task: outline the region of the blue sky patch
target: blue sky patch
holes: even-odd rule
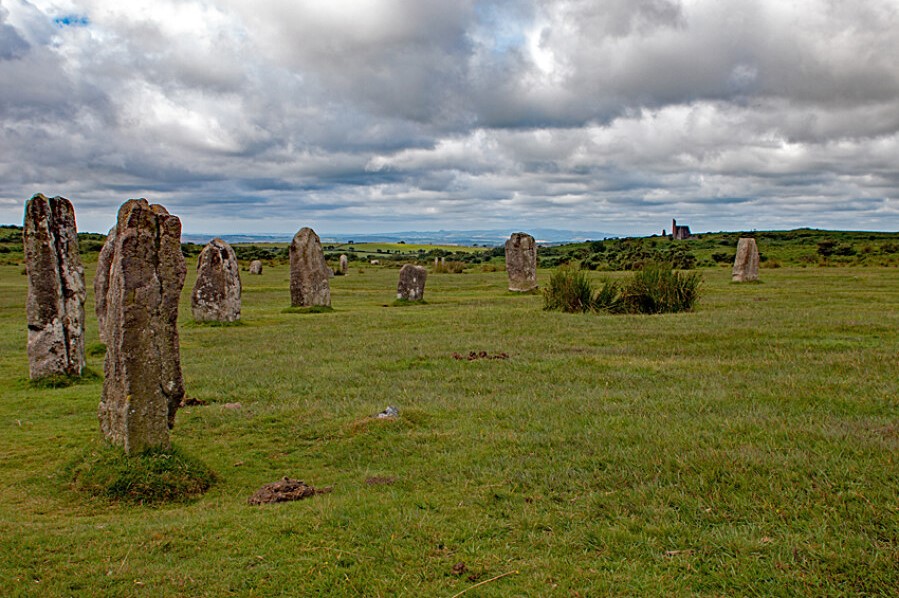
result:
[[[76,15],[72,14],[54,18],[53,21],[56,26],[61,28],[66,27],[83,27],[89,25],[89,18],[85,15]]]

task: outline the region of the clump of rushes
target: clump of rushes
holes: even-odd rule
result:
[[[569,313],[584,313],[590,311],[600,311],[608,313],[648,314],[671,313],[692,310],[699,297],[701,277],[698,273],[675,272],[669,264],[652,264],[635,273],[629,280],[623,282],[605,281],[598,291],[594,289],[585,272],[569,266],[564,266],[552,273],[549,283],[543,290],[544,310],[554,310]]]
[[[675,272],[669,265],[653,264],[636,273],[621,289],[620,297],[625,312],[646,314],[673,313],[692,310],[699,297],[701,277],[698,273]]]
[[[544,305],[544,310],[561,311],[568,313],[583,313],[594,309],[594,291],[586,273],[574,267],[565,265],[551,274],[549,284],[543,289]]]

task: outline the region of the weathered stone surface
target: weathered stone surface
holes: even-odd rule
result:
[[[397,299],[411,301],[419,301],[423,299],[424,292],[427,275],[427,270],[423,267],[411,264],[406,264],[400,269],[399,280],[397,290]]]
[[[41,194],[36,194],[26,203],[23,230],[23,240],[28,286],[26,305],[28,333],[27,351],[30,377],[34,379],[52,375],[81,375],[85,363],[84,350],[84,303],[86,294],[83,267],[80,259],[74,210],[71,203],[63,197],[47,198]]]
[[[229,244],[221,239],[215,238],[207,244],[201,252],[198,261],[196,282],[191,295],[191,308],[194,319],[199,322],[208,321],[233,322],[240,319],[241,303],[241,285],[238,262],[234,251]]]
[[[255,275],[261,275],[263,270],[263,263],[259,260],[253,260],[250,264],[249,269],[249,273]]]
[[[168,214],[164,207],[140,199],[126,201],[119,210],[108,275],[105,318],[105,334],[107,345],[103,394],[98,411],[101,430],[108,440],[132,453],[153,447],[168,448],[169,430],[173,425],[176,411],[184,395],[177,327],[178,303],[186,272],[185,261],[180,248],[181,223],[177,217]]]
[[[738,244],[735,260],[732,272],[732,282],[750,282],[757,281],[759,277],[759,254],[755,238],[740,238]]]
[[[534,238],[528,234],[520,232],[512,234],[505,244],[506,266],[509,282],[509,291],[526,292],[537,288],[536,274],[537,264],[537,247]]]
[[[289,249],[290,263],[290,281],[291,305],[295,307],[322,306],[331,306],[329,279],[329,269],[326,262],[318,235],[310,228],[304,227],[295,235]]]
[[[95,312],[97,317],[99,329],[99,337],[102,343],[107,343],[106,332],[107,295],[109,286],[109,275],[113,257],[115,242],[116,227],[114,226],[109,232],[99,255],[96,272],[93,285],[95,298]]]
[[[346,275],[348,271],[348,258],[345,254],[341,254],[339,258],[339,273],[342,275]]]

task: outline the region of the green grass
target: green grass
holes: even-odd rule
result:
[[[241,327],[190,326],[191,266],[181,305],[181,354],[187,393],[209,405],[180,409],[171,438],[184,454],[199,458],[219,476],[207,493],[191,501],[144,506],[73,490],[66,466],[98,446],[99,379],[61,388],[33,388],[27,383],[25,285],[20,266],[0,266],[0,587],[4,595],[222,596],[241,595],[449,596],[510,571],[519,571],[467,592],[469,596],[672,595],[894,595],[899,583],[899,379],[895,367],[899,346],[899,268],[784,268],[762,271],[762,285],[731,285],[729,268],[705,269],[702,299],[694,312],[651,316],[576,315],[543,311],[541,295],[509,295],[502,271],[428,278],[428,303],[412,309],[385,309],[395,297],[396,270],[370,268],[331,280],[334,313],[310,318],[281,313],[289,302],[288,267],[278,266],[244,278]],[[286,475],[334,491],[294,503],[250,507],[245,501],[257,488]],[[508,360],[457,360],[471,351],[508,354]],[[371,419],[390,404],[400,409],[397,419]],[[103,372],[102,352],[87,357],[90,369]],[[96,321],[88,315],[87,343],[97,342]],[[369,478],[391,478],[392,484],[366,484]],[[550,272],[541,269],[537,281],[546,285]]]
[[[98,381],[102,381],[102,377],[89,368],[85,367],[80,375],[55,374],[28,380],[28,386],[33,389],[42,389],[63,388],[78,384],[84,384]],[[96,343],[103,346],[105,351],[105,346],[100,343]]]
[[[422,305],[426,305],[427,301],[423,299],[415,300],[411,300],[405,299],[399,298],[401,299],[395,299],[391,304],[391,306],[396,307],[406,307]]]
[[[185,453],[176,447],[167,450],[151,449],[137,455],[128,456],[118,447],[99,441],[64,468],[65,477],[71,480],[71,489],[91,496],[142,504],[185,501],[199,497],[210,488],[216,479],[216,475],[198,459]]]

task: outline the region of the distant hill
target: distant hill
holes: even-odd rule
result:
[[[471,246],[476,245],[493,247],[504,244],[511,234],[520,229],[492,229],[486,230],[451,231],[407,231],[384,233],[319,233],[323,243],[397,243],[401,241],[412,244],[457,245]],[[582,242],[589,240],[599,240],[619,237],[615,234],[604,232],[591,232],[544,228],[536,228],[523,231],[533,236],[541,244],[558,244]],[[261,234],[226,234],[218,236],[229,243],[283,243],[292,241],[293,234]],[[204,244],[216,236],[211,234],[182,234],[182,241],[187,242]]]

